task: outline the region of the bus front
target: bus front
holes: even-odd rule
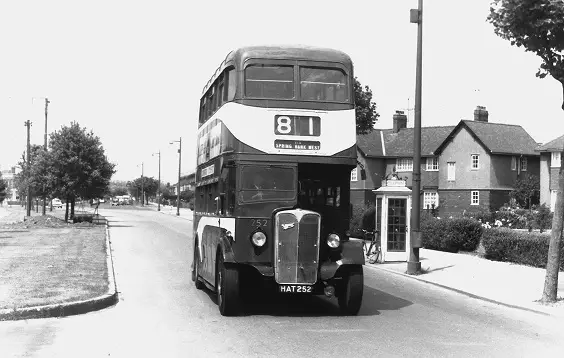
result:
[[[272,283],[281,294],[323,294],[336,297],[343,313],[356,314],[360,308],[363,291],[363,271],[364,257],[361,244],[347,238],[350,214],[350,173],[356,166],[356,133],[352,62],[348,56],[338,51],[324,49],[255,47],[237,50],[232,57],[234,68],[229,79],[237,85],[232,99],[221,106],[215,115],[221,155],[219,186],[219,214],[233,219],[229,242],[233,263],[243,283],[249,272],[257,273],[268,282]]]

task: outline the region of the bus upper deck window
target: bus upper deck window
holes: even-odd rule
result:
[[[256,65],[250,65],[245,70],[245,97],[263,98],[284,99],[290,99],[294,97],[293,72],[293,66]]]
[[[342,102],[349,102],[349,92],[347,82],[347,78],[344,72],[338,69],[317,68],[309,67],[300,67],[300,83],[301,99],[317,101]]]

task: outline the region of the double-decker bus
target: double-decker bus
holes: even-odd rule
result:
[[[313,294],[335,296],[343,314],[357,314],[362,303],[364,257],[361,243],[350,240],[347,236],[350,214],[350,172],[356,165],[356,135],[352,62],[349,56],[337,50],[298,46],[253,46],[240,48],[229,53],[204,88],[200,103],[199,128],[197,132],[197,162],[194,219],[194,252],[192,278],[198,290],[205,287],[217,293],[219,310],[222,315],[236,315],[240,308],[242,291],[260,282],[262,287],[275,289],[281,294]],[[250,286],[243,285],[251,277]]]

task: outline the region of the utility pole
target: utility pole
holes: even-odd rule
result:
[[[47,127],[48,109],[48,105],[50,102],[47,97],[46,99],[45,97],[45,122],[44,143],[44,149],[46,153],[47,151],[47,135],[48,131]],[[45,216],[46,214],[46,201],[45,184],[43,184],[43,200],[42,215]],[[52,205],[51,207],[51,212],[52,210]]]
[[[161,154],[160,149],[158,153],[153,153],[153,157],[155,154],[159,156],[158,175],[158,182],[157,195],[158,207],[158,211],[160,211],[160,200],[161,202],[160,196],[161,170]]]
[[[416,79],[414,134],[413,180],[412,203],[412,216],[409,260],[407,264],[407,274],[416,274],[421,272],[421,263],[419,257],[419,250],[422,245],[420,228],[421,188],[421,125],[422,81],[422,34],[423,12],[423,0],[418,0],[418,9],[411,9],[410,14],[410,23],[418,23],[417,41]]]
[[[32,124],[33,123],[28,120],[24,122],[24,124],[27,128],[27,176],[28,178],[26,198],[26,215],[28,218],[31,214],[31,205],[32,205],[30,185],[29,180],[31,175],[30,170],[31,172],[30,161],[31,160],[30,153],[30,128]]]
[[[177,211],[176,215],[179,216],[180,200],[180,189],[181,169],[181,158],[182,142],[182,138],[180,137],[178,141],[173,141],[169,143],[172,144],[176,142],[179,142],[179,147],[178,151],[179,155],[179,165],[178,174],[177,193]]]
[[[144,164],[142,161],[142,166],[141,183],[141,206],[144,206]]]

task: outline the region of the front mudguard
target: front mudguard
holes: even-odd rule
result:
[[[226,266],[228,266],[236,264],[235,256],[233,250],[231,243],[231,242],[225,235],[221,235],[219,240],[218,247],[218,254],[222,255],[223,261]]]
[[[336,274],[340,267],[348,265],[365,265],[365,260],[362,241],[345,241],[341,243],[341,259],[334,262],[326,262],[321,264],[320,269],[319,275],[321,280],[327,280],[333,278]]]

